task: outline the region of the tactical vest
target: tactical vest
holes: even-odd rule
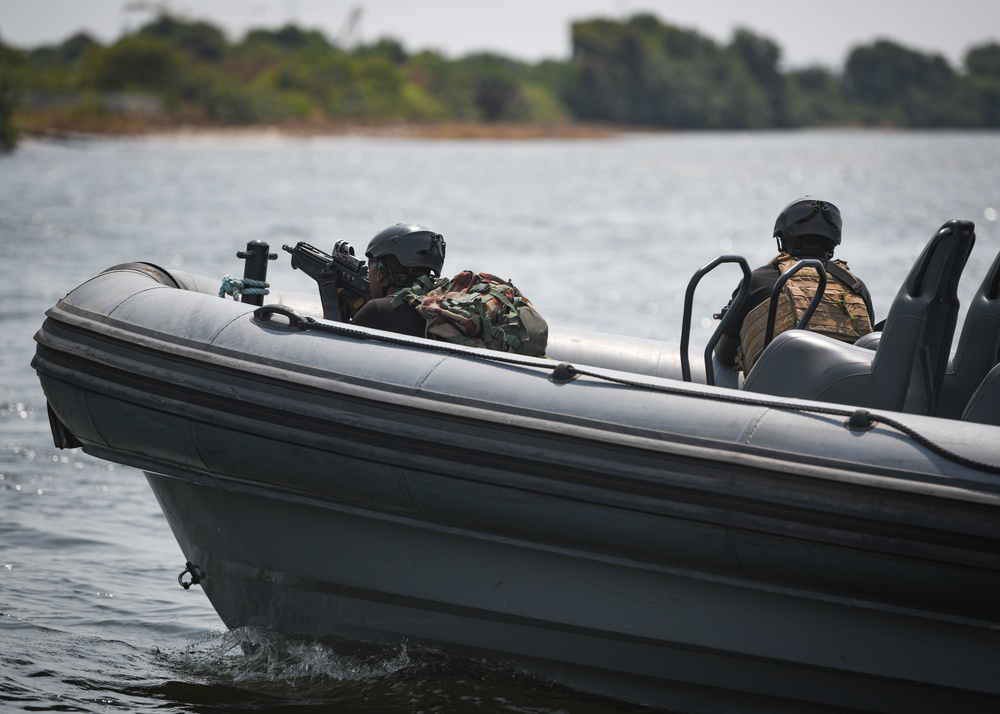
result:
[[[840,272],[858,286],[861,282],[850,272],[846,263],[832,259],[828,265],[826,286],[820,302],[805,328],[849,343],[872,331],[871,317],[864,298],[835,274]],[[819,275],[815,269],[806,267],[800,270],[786,282],[779,297],[773,336],[794,327],[807,309],[819,286]],[[770,300],[766,299],[749,312],[741,328],[738,364],[745,374],[750,370],[763,351]],[[797,263],[799,259],[782,252],[769,263],[784,273]]]

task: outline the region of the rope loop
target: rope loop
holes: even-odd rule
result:
[[[231,295],[234,300],[239,300],[241,295],[269,295],[269,285],[267,282],[255,280],[248,278],[239,279],[235,278],[231,275],[225,275],[219,290],[219,297],[223,298],[227,295]]]

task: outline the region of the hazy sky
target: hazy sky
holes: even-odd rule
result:
[[[401,41],[408,50],[436,49],[451,57],[484,49],[531,61],[568,58],[570,50],[570,22],[599,16],[619,19],[638,12],[651,12],[663,21],[698,31],[718,41],[728,41],[735,27],[745,27],[776,42],[782,50],[784,64],[793,68],[815,63],[839,69],[851,48],[884,37],[916,50],[942,54],[958,69],[968,47],[1000,40],[1000,3],[995,0],[825,0],[701,0],[697,2],[658,0],[305,0],[0,0],[0,40],[18,47],[31,47],[60,41],[83,29],[105,43],[118,37],[124,29],[145,23],[162,6],[179,15],[212,22],[237,40],[250,27],[275,28],[292,21],[303,27],[322,30],[331,40],[337,39],[347,26],[353,9],[360,9],[353,37],[367,42],[387,35]]]

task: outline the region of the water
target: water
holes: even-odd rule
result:
[[[753,268],[774,254],[770,231],[780,206],[807,192],[837,202],[845,218],[842,256],[869,285],[881,320],[910,265],[937,227],[952,217],[976,221],[978,240],[960,294],[969,297],[1000,247],[1000,133],[830,132],[641,135],[608,140],[517,142],[437,142],[349,137],[312,139],[187,137],[24,144],[14,155],[0,158],[0,707],[3,711],[356,712],[609,712],[634,708],[550,687],[526,674],[409,645],[361,654],[330,642],[293,640],[258,630],[226,632],[199,588],[183,591],[175,581],[185,562],[140,472],[53,447],[42,394],[30,365],[33,334],[59,296],[95,273],[116,263],[143,260],[210,276],[243,273],[235,255],[249,240],[266,239],[279,254],[268,278],[279,289],[312,291],[315,283],[290,267],[280,244],[304,239],[327,250],[342,238],[362,249],[377,230],[397,220],[421,222],[443,233],[448,243],[447,273],[473,267],[513,279],[552,323],[678,341],[687,278],[719,253],[742,253]],[[735,266],[724,266],[704,280],[695,300],[693,343],[704,343],[737,278]]]

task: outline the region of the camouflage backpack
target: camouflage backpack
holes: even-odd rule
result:
[[[534,356],[544,356],[547,343],[548,325],[529,300],[512,284],[488,273],[476,273],[466,270],[453,277],[434,280],[428,276],[423,276],[412,287],[396,292],[393,297],[394,303],[404,301],[413,306],[427,321],[425,335],[429,338],[470,346]]]

